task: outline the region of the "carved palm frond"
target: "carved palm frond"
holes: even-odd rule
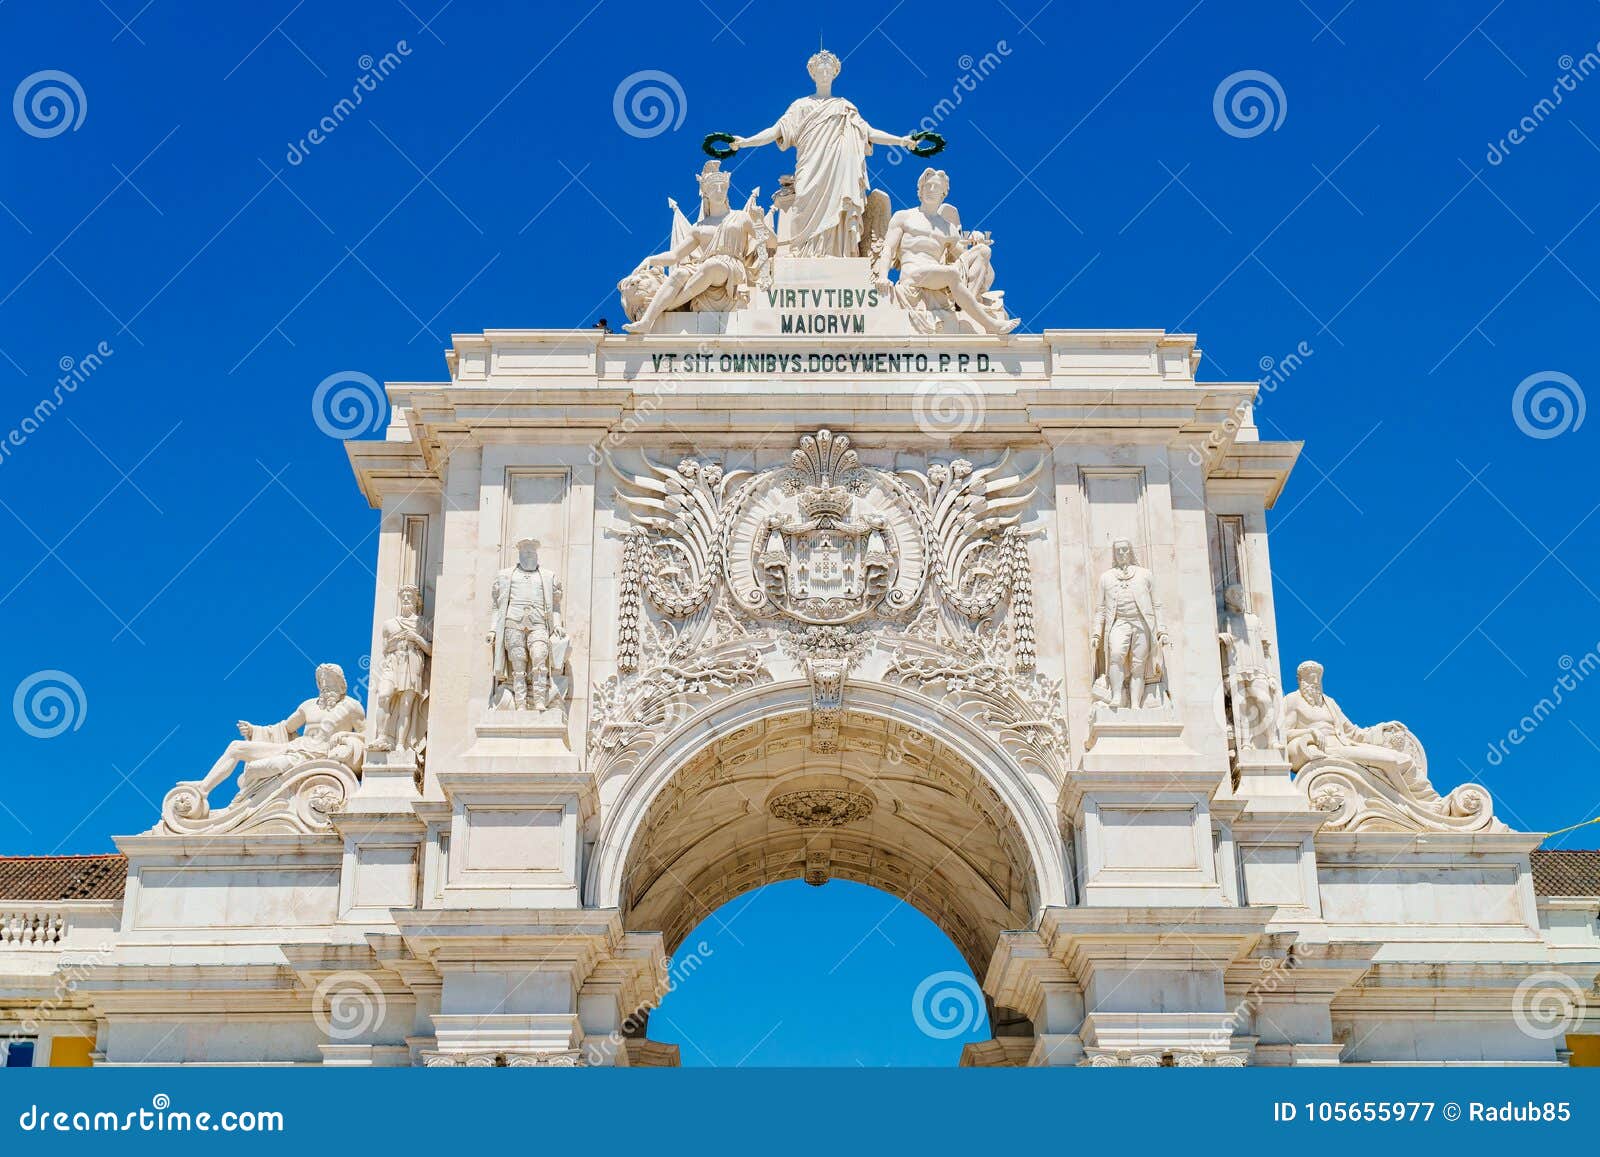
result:
[[[682,617],[701,609],[715,589],[721,572],[731,514],[738,509],[738,501],[728,502],[730,493],[744,493],[750,470],[723,471],[721,464],[686,458],[675,467],[663,466],[641,453],[642,473],[625,472],[609,453],[604,460],[617,483],[617,502],[652,539],[666,539],[686,562],[685,574],[669,576],[661,572],[655,552],[647,548],[633,556],[642,573],[636,577],[653,604],[667,614]]]
[[[909,469],[899,472],[903,492],[916,508],[927,534],[933,577],[942,595],[968,619],[987,614],[1008,594],[1027,560],[1016,557],[1022,545],[1016,533],[1023,513],[1036,494],[1032,484],[1044,467],[1045,458],[1025,472],[1014,469],[1009,451],[995,463],[975,469],[963,459],[932,465],[926,473]],[[988,565],[988,576],[974,569],[980,561]],[[915,480],[922,493],[906,481]]]

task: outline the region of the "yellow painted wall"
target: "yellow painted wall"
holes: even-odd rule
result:
[[[51,1043],[50,1067],[92,1067],[92,1062],[90,1056],[95,1040],[89,1037],[55,1037]]]
[[[1600,1035],[1585,1035],[1571,1034],[1566,1037],[1568,1047],[1571,1051],[1571,1066],[1576,1067],[1600,1067]]]

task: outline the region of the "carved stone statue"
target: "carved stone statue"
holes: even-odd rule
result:
[[[777,243],[756,203],[760,189],[753,190],[743,210],[734,213],[727,202],[730,178],[717,161],[708,161],[697,178],[701,194],[701,213],[694,225],[674,223],[672,248],[644,259],[619,285],[625,312],[632,320],[622,327],[629,332],[647,333],[664,312],[685,308],[698,311],[727,311],[736,307],[740,288],[756,280],[769,243]],[[670,275],[664,272],[664,266],[672,266]]]
[[[1219,615],[1219,635],[1227,676],[1237,748],[1267,749],[1278,746],[1277,705],[1278,688],[1272,670],[1271,642],[1265,636],[1260,618],[1248,609],[1246,592],[1240,584],[1230,584],[1225,588]]]
[[[240,797],[253,793],[310,761],[329,760],[343,764],[352,772],[359,773],[365,757],[365,712],[359,703],[347,695],[347,684],[340,666],[326,662],[315,669],[317,697],[304,702],[282,722],[259,726],[240,719],[237,725],[242,738],[231,742],[201,782],[179,786],[195,788],[202,806],[211,791],[228,778],[238,764],[244,764],[237,791]]]
[[[935,326],[928,308],[959,309],[986,333],[1003,334],[1015,329],[1021,319],[1007,318],[999,294],[990,292],[994,278],[991,261],[991,239],[987,233],[962,232],[958,211],[945,200],[951,184],[945,171],[928,168],[918,180],[919,206],[894,213],[875,261],[874,275],[882,292],[893,293],[897,301],[911,312],[914,325],[930,333]],[[891,285],[889,271],[899,268],[899,283]]]
[[[563,629],[560,608],[562,590],[560,580],[540,567],[538,542],[530,537],[517,542],[518,563],[499,572],[491,589],[494,609],[493,629],[489,637],[494,649],[494,676],[504,690],[496,706],[543,711],[559,700],[556,678],[566,669],[570,641]]]
[[[377,752],[418,750],[423,740],[425,724],[426,668],[431,651],[431,643],[421,617],[422,597],[419,588],[409,585],[400,588],[398,614],[385,622],[381,628],[382,655],[378,689],[374,701],[374,738],[368,749]]]
[[[1363,728],[1355,726],[1322,688],[1322,665],[1308,660],[1297,668],[1299,688],[1284,698],[1283,715],[1288,757],[1298,789],[1315,809],[1329,813],[1323,831],[1364,832],[1498,832],[1508,830],[1494,815],[1490,794],[1476,782],[1461,784],[1442,797],[1430,782],[1425,751],[1411,731],[1399,722],[1386,722]]]
[[[1426,776],[1419,767],[1417,743],[1409,730],[1399,723],[1380,724],[1368,729],[1355,726],[1323,689],[1323,666],[1315,661],[1305,661],[1297,669],[1297,690],[1284,697],[1283,718],[1290,767],[1297,772],[1308,764],[1325,759],[1335,759],[1370,767],[1408,781],[1417,773],[1426,787]]]
[[[1164,648],[1169,640],[1163,622],[1163,612],[1150,571],[1136,564],[1131,542],[1122,538],[1113,543],[1113,567],[1102,574],[1097,585],[1096,610],[1091,642],[1100,670],[1095,686],[1096,697],[1109,709],[1161,706],[1158,687],[1165,678]]]
[[[752,148],[776,142],[780,149],[794,149],[797,157],[787,254],[800,257],[858,257],[863,233],[863,214],[868,198],[866,159],[875,144],[914,148],[916,141],[884,132],[870,126],[850,101],[833,95],[830,87],[842,68],[839,58],[829,51],[820,51],[809,59],[806,69],[816,86],[815,94],[795,100],[776,124],[749,137],[737,137],[729,144],[733,149]]]

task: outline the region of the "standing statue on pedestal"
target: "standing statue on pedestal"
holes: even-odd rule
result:
[[[672,249],[645,258],[619,286],[626,315],[631,319],[623,328],[630,333],[648,333],[663,312],[679,309],[698,311],[730,311],[738,304],[740,289],[756,280],[758,268],[765,262],[767,245],[777,243],[756,203],[760,189],[753,190],[743,210],[733,213],[728,202],[730,177],[717,160],[707,161],[697,179],[702,197],[699,219],[691,226],[675,211]],[[671,266],[670,276],[664,272],[664,266]]]
[[[543,711],[559,700],[556,679],[566,668],[570,640],[563,630],[560,609],[561,581],[540,567],[538,541],[529,537],[517,543],[518,563],[498,573],[491,591],[494,610],[493,629],[489,637],[494,649],[494,675],[500,686],[496,707]]]
[[[1403,724],[1391,722],[1364,729],[1354,725],[1322,687],[1323,666],[1315,661],[1305,661],[1297,669],[1298,689],[1284,698],[1283,719],[1291,768],[1297,772],[1311,763],[1327,759],[1339,760],[1373,768],[1391,774],[1400,782],[1412,782],[1414,773],[1420,787],[1432,791],[1427,781],[1420,743]]]
[[[959,309],[987,334],[1008,334],[1021,320],[1007,317],[999,294],[991,292],[994,276],[991,263],[991,241],[988,234],[962,232],[957,209],[945,201],[951,187],[947,173],[929,167],[918,180],[919,207],[893,213],[880,251],[875,258],[874,276],[881,291],[892,294],[911,313],[914,326],[926,333],[937,327],[928,308]],[[898,267],[900,275],[897,284],[891,284],[888,273]]]
[[[1093,693],[1102,705],[1112,710],[1161,706],[1160,686],[1165,676],[1164,649],[1168,641],[1161,607],[1150,571],[1136,564],[1132,544],[1124,538],[1113,542],[1113,566],[1100,576],[1091,645],[1098,667]]]
[[[1248,597],[1243,587],[1235,583],[1225,587],[1219,617],[1219,635],[1227,678],[1236,751],[1279,747],[1277,700],[1278,688],[1272,669],[1271,643],[1265,636],[1260,618],[1248,609]]]
[[[748,137],[734,137],[729,146],[735,150],[776,143],[780,149],[794,149],[797,157],[787,255],[799,257],[859,257],[863,231],[863,214],[868,198],[866,159],[875,144],[915,149],[917,141],[872,128],[849,100],[832,95],[831,85],[843,67],[838,57],[824,49],[811,57],[806,68],[816,87],[816,93],[796,100],[774,126]]]
[[[374,738],[367,749],[375,752],[418,751],[424,738],[426,686],[426,667],[432,646],[422,620],[422,596],[418,587],[408,584],[398,591],[399,613],[385,622],[381,628],[382,656],[379,683],[374,702]]]
[[[241,720],[236,724],[242,738],[231,742],[203,780],[196,785],[180,784],[197,790],[202,812],[210,792],[228,778],[239,763],[244,763],[237,793],[241,797],[255,793],[303,764],[318,760],[331,760],[345,765],[350,771],[360,773],[365,754],[364,736],[365,712],[359,703],[347,695],[347,684],[340,666],[326,662],[315,669],[317,697],[303,702],[287,719],[272,725],[257,725]]]

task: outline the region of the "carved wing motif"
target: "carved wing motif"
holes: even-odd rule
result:
[[[915,507],[927,537],[932,573],[942,595],[967,618],[978,618],[991,612],[1017,581],[1017,563],[1026,571],[1026,559],[1018,529],[1022,513],[1036,493],[1032,484],[1043,468],[1045,458],[1025,473],[1015,470],[1009,451],[994,464],[974,469],[965,459],[931,465],[926,474],[913,470],[900,470],[903,491]]]
[[[720,581],[733,521],[749,496],[751,471],[745,470],[725,472],[719,463],[685,458],[675,467],[662,466],[643,454],[641,473],[624,472],[609,454],[605,462],[616,481],[617,501],[635,523],[624,549],[619,585],[621,604],[619,619],[619,667],[625,672],[636,671],[639,657],[639,618],[644,596],[662,613],[680,619],[706,608]]]
[[[738,505],[727,501],[729,494],[741,491],[750,471],[742,470],[724,473],[720,465],[685,458],[676,468],[661,466],[643,455],[644,474],[624,474],[608,455],[607,462],[618,483],[617,498],[636,523],[683,562],[682,574],[663,575],[656,553],[647,551],[643,587],[653,604],[665,613],[681,618],[702,608],[713,590],[721,569],[730,514]]]

